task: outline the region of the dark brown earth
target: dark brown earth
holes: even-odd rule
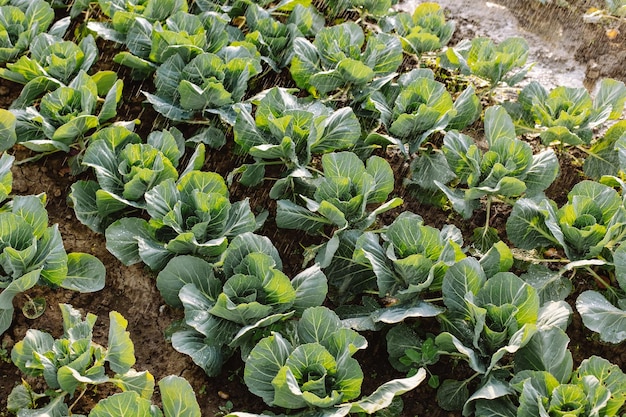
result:
[[[13,193],[19,195],[47,193],[50,224],[58,223],[67,252],[85,252],[97,256],[107,268],[107,284],[104,290],[91,294],[81,294],[61,289],[37,288],[28,291],[29,297],[42,296],[48,301],[45,313],[35,320],[26,319],[19,310],[26,300],[23,295],[16,298],[13,324],[1,339],[0,364],[0,416],[6,415],[6,398],[13,387],[24,377],[7,359],[13,344],[22,339],[29,328],[35,328],[49,332],[57,338],[62,332],[58,303],[69,303],[85,312],[98,315],[95,338],[97,342],[106,345],[109,311],[118,311],[129,321],[128,330],[135,345],[136,370],[149,370],[157,380],[171,374],[184,376],[194,388],[204,416],[220,416],[230,410],[260,412],[265,408],[261,401],[248,392],[242,380],[243,366],[238,358],[231,359],[221,377],[210,378],[186,356],[178,353],[165,341],[164,332],[168,325],[183,314],[166,306],[155,286],[154,274],[142,265],[124,266],[106,250],[104,237],[93,232],[78,222],[66,201],[72,183],[79,179],[70,175],[66,155],[53,155],[32,163],[14,166]],[[580,11],[592,3],[582,5],[575,12],[554,6],[542,6],[531,0],[503,0],[527,30],[541,32],[547,22],[557,21],[568,38],[569,54],[585,68],[587,86],[591,86],[597,78],[608,76],[626,81],[626,26],[618,26],[621,34],[613,40],[607,39],[605,26],[582,25]],[[422,215],[427,223],[438,228],[450,221],[460,227],[468,242],[473,228],[484,225],[485,212],[480,210],[467,222],[452,212],[439,210],[416,201],[401,184],[407,171],[403,161],[396,158],[397,195],[406,199],[403,208]],[[383,333],[367,334],[370,346],[357,356],[363,367],[365,376],[363,393],[368,394],[385,381],[403,376],[388,365]],[[575,312],[569,332],[571,339],[570,345],[576,364],[592,354],[601,355],[626,370],[626,351],[615,346],[603,344],[581,324],[579,316]],[[151,129],[164,127],[164,123],[151,108],[142,106],[141,89],[148,89],[149,85],[139,85],[128,80],[125,85],[124,97],[125,103],[120,112],[122,118],[136,117],[142,120],[138,131],[144,138]],[[305,242],[293,241],[293,232],[277,230],[271,216],[261,233],[270,237],[281,253],[286,272],[292,276],[299,271],[302,257],[301,244],[307,245],[316,241],[311,238]],[[458,416],[437,408],[434,390],[424,385],[403,396],[404,406],[403,416]],[[548,196],[561,204],[572,185],[583,178],[580,167],[569,156],[560,155],[562,175],[548,191]],[[225,175],[239,162],[233,162],[228,149],[209,151],[205,169]],[[232,202],[247,196],[251,198],[253,207],[273,206],[267,201],[267,189],[251,190],[235,184],[231,190]],[[442,379],[463,376],[468,370],[463,366],[444,361],[430,369]],[[2,80],[0,84],[0,108],[7,108],[19,93],[21,86]],[[458,20],[458,33],[473,37],[482,22],[466,18],[462,13],[449,16]],[[73,411],[86,413],[100,397],[107,394],[106,390],[99,389],[84,396]],[[491,224],[503,237],[508,206],[496,206]],[[125,73],[109,59],[115,52],[100,44],[105,50],[99,65]],[[33,156],[23,148],[14,151],[18,160]],[[583,277],[576,276],[572,279],[578,288],[589,287]],[[45,389],[40,380],[29,380],[35,389]],[[427,328],[436,324],[427,322],[422,325]],[[396,212],[384,219],[387,223]]]

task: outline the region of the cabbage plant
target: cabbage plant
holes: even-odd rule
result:
[[[188,5],[186,0],[98,0],[98,4],[105,16],[115,21],[117,12],[118,14],[117,19],[121,22],[128,20],[137,14],[150,21],[164,21],[169,17],[179,11],[188,12]]]
[[[164,12],[159,19],[150,19],[132,12],[130,14],[120,11],[116,11],[113,18],[112,25],[92,22],[87,26],[105,39],[124,44],[129,50],[118,53],[113,61],[132,68],[134,78],[145,78],[149,76],[172,55],[179,55],[187,62],[197,55],[205,52],[216,53],[226,46],[233,40],[240,36],[231,35],[231,31],[227,29],[228,23],[223,17],[215,13],[208,12],[202,15],[194,15],[180,9],[170,15],[167,7],[161,8],[157,6],[158,2],[149,2],[155,7],[147,7],[144,12],[150,10],[155,13]]]
[[[170,17],[179,12],[188,12],[188,5],[186,0],[132,0],[128,1],[120,0],[109,1],[105,0],[98,0],[98,4],[102,13],[110,20],[106,21],[95,21],[90,19],[87,23],[88,28],[102,38],[127,45],[130,51],[136,55],[143,56],[146,50],[150,51],[150,43],[151,25],[155,23],[163,24]]]
[[[267,405],[294,410],[303,409],[323,415],[345,416],[351,413],[360,413],[371,414],[388,406],[394,397],[416,387],[425,378],[423,369],[413,377],[391,381],[382,385],[372,394],[355,401],[360,396],[363,379],[363,373],[357,360],[352,357],[358,350],[367,347],[367,340],[353,330],[343,327],[337,315],[326,307],[311,307],[304,311],[293,332],[287,337],[277,332],[260,340],[250,353],[246,361],[244,372],[244,380],[250,391],[263,399]],[[233,416],[244,415],[235,412]],[[305,410],[302,415],[308,415]]]
[[[34,84],[47,82],[54,82],[48,79],[57,80],[59,85],[67,85],[81,70],[87,73],[98,58],[98,50],[93,36],[87,35],[77,44],[71,41],[64,41],[62,37],[44,33],[35,37],[30,44],[28,56],[24,55],[13,63],[7,63],[6,68],[0,68],[0,77],[12,81],[23,84]],[[26,86],[23,88],[34,88]]]
[[[488,81],[493,90],[501,81],[511,86],[514,85],[523,79],[531,66],[525,66],[528,56],[529,46],[523,38],[517,37],[508,38],[496,45],[492,39],[485,37],[477,37],[471,40],[464,40],[452,48],[448,48],[440,54],[442,68],[457,69],[464,75],[475,75]],[[514,69],[523,67],[514,73],[510,74]]]
[[[576,307],[581,316],[584,325],[591,330],[598,333],[602,341],[616,344],[622,343],[626,338],[626,247],[622,245],[613,252],[613,261],[615,269],[615,278],[618,288],[616,288],[608,282],[604,282],[605,291],[593,290],[587,290],[582,292],[577,298],[576,303]]]
[[[488,277],[480,263],[475,258],[465,258],[448,269],[444,277],[442,288],[443,301],[448,311],[439,317],[444,331],[435,336],[435,344],[439,354],[446,355],[452,354],[465,359],[475,374],[464,381],[446,380],[439,386],[437,396],[440,406],[447,410],[463,409],[463,415],[469,415],[476,410],[476,415],[487,415],[478,411],[489,406],[489,401],[494,400],[502,401],[508,409],[514,407],[506,397],[514,392],[509,382],[513,374],[525,369],[551,372],[560,382],[567,380],[571,372],[573,360],[567,346],[569,339],[564,331],[571,315],[571,309],[565,301],[546,302],[542,305],[536,289],[510,272],[498,272]],[[501,362],[509,354],[513,355],[514,371]],[[478,386],[473,392],[469,392],[469,384],[475,377],[480,379]]]
[[[93,255],[78,252],[67,254],[57,225],[48,226],[48,213],[45,207],[46,195],[15,196],[7,201],[11,189],[11,181],[10,168],[14,158],[4,153],[0,159],[0,171],[1,175],[3,204],[0,209],[0,334],[4,333],[11,324],[14,310],[13,303],[14,297],[37,285],[46,285],[52,287],[61,287],[82,292],[94,292],[103,288],[105,281],[105,270],[103,264]]]
[[[423,224],[422,216],[408,212],[403,212],[396,218],[392,224],[383,229],[382,235],[383,245],[374,232],[365,232],[357,242],[355,258],[365,257],[372,267],[377,277],[377,285],[380,297],[388,296],[397,297],[401,299],[414,297],[416,293],[427,290],[431,285],[440,286],[444,275],[450,265],[465,258],[462,248],[463,242],[460,230],[452,225],[447,225],[441,230]]]
[[[157,70],[155,76],[156,91],[153,93],[143,92],[147,99],[157,111],[170,119],[191,121],[196,115],[206,116],[210,114],[219,114],[227,123],[234,124],[236,116],[232,105],[242,101],[247,91],[249,79],[261,72],[260,56],[255,47],[246,41],[241,43],[224,47],[216,53],[203,52],[187,60],[178,54],[172,55]]]
[[[331,18],[336,18],[352,11],[356,12],[364,19],[370,17],[377,19],[385,16],[391,12],[391,7],[397,3],[397,0],[338,0],[336,1],[326,3],[326,8],[324,9],[324,13]]]
[[[402,62],[402,46],[399,40],[391,35],[383,33],[370,34],[366,39],[363,30],[355,22],[346,22],[338,25],[321,29],[315,37],[315,41],[311,42],[304,38],[296,38],[293,43],[294,47],[294,56],[291,62],[290,69],[291,74],[298,87],[311,92],[315,95],[325,95],[336,90],[357,93],[375,79],[384,77],[394,73]]]
[[[626,101],[626,87],[623,82],[607,78],[602,80],[593,100],[586,88],[557,87],[549,92],[537,82],[532,82],[521,91],[519,98],[519,103],[522,111],[515,115],[518,119],[518,125],[520,129],[538,133],[543,143],[547,145],[554,142],[569,145],[589,144],[593,138],[593,130],[601,126],[608,121],[620,118]]]
[[[172,329],[171,341],[175,349],[187,355],[210,376],[218,375],[225,361],[239,348],[244,361],[257,341],[274,329],[284,328],[286,320],[295,315],[299,316],[308,307],[320,305],[326,297],[327,287],[326,278],[318,266],[310,267],[291,279],[282,271],[282,262],[277,251],[269,239],[247,232],[234,238],[218,263],[211,264],[197,257],[179,256],[172,259],[157,277],[157,287],[168,304],[177,307],[183,307],[185,312],[184,323]]]
[[[149,216],[148,220],[135,217],[123,217],[106,228],[107,249],[126,265],[142,261],[153,270],[161,270],[171,258],[180,255],[194,255],[209,261],[216,261],[226,249],[230,239],[247,232],[253,232],[261,226],[265,216],[255,217],[250,208],[248,198],[231,204],[227,187],[224,180],[219,174],[192,170],[184,175],[177,181],[171,178],[166,179],[144,193],[146,211]]]
[[[455,210],[467,219],[479,205],[481,197],[487,196],[487,219],[489,219],[489,210],[492,197],[501,196],[508,198],[525,195],[529,197],[540,195],[558,177],[559,165],[555,153],[549,149],[534,155],[530,145],[517,138],[512,120],[503,107],[495,106],[487,109],[485,113],[485,137],[488,147],[488,151],[482,151],[471,137],[456,131],[450,131],[445,136],[442,151],[447,163],[447,168],[440,178],[450,178],[449,173],[454,175],[447,185],[433,177],[433,182],[447,197]],[[413,167],[419,173],[419,167]]]
[[[401,205],[403,201],[396,197],[387,201],[388,196],[394,190],[394,175],[387,161],[377,156],[372,156],[364,163],[353,152],[336,152],[323,155],[321,163],[324,175],[311,180],[314,191],[309,195],[298,195],[299,204],[289,200],[277,200],[276,225],[281,228],[302,230],[309,234],[324,234],[324,227],[332,228],[332,236],[328,242],[317,248],[317,261],[324,267],[328,266],[339,244],[342,234],[351,229],[364,231],[374,223],[378,215]]]
[[[261,54],[262,58],[275,72],[279,72],[289,64],[293,56],[293,40],[298,37],[312,37],[324,27],[324,19],[313,6],[305,7],[301,4],[297,4],[291,12],[285,23],[275,19],[270,11],[252,2],[247,8],[245,14],[246,23],[250,31],[245,37],[246,41],[254,44]]]
[[[366,141],[384,145],[389,144],[396,145],[406,156],[417,151],[426,139],[437,131],[455,129],[462,129],[477,120],[480,115],[481,106],[472,86],[468,87],[455,101],[446,89],[445,85],[435,80],[434,73],[428,69],[418,69],[399,76],[397,82],[387,83],[379,89],[371,91],[365,98],[361,107],[379,116],[380,120],[388,133],[388,135],[376,133],[370,134]]]
[[[138,135],[121,126],[111,126],[92,135],[82,162],[85,166],[92,168],[96,175],[96,180],[80,180],[73,184],[70,196],[77,218],[92,230],[101,233],[114,221],[119,213],[130,208],[142,209],[146,208],[145,193],[160,183],[168,179],[176,180],[180,177],[177,168],[185,150],[185,141],[180,131],[175,128],[168,130],[152,132],[147,139],[147,143],[143,143]],[[204,163],[204,145],[200,143],[183,173],[199,167]]]
[[[68,408],[64,401],[76,393],[87,389],[88,385],[96,385],[110,382],[125,390],[133,390],[142,395],[151,396],[154,385],[154,379],[150,373],[146,371],[140,373],[131,368],[135,363],[134,346],[126,330],[127,322],[118,312],[109,313],[110,323],[108,338],[109,348],[98,345],[92,341],[94,325],[97,317],[89,312],[83,319],[80,312],[67,304],[59,304],[63,319],[63,335],[58,339],[54,339],[49,333],[29,328],[24,339],[16,343],[11,352],[11,360],[23,373],[31,377],[42,376],[50,390],[57,390],[42,411],[56,414],[69,413]],[[29,391],[28,385],[18,385],[13,391],[14,399],[16,391]],[[36,397],[45,397],[51,394],[38,394],[35,398],[27,396],[34,407]],[[106,363],[115,376],[109,378],[105,367]],[[26,403],[18,408],[26,408],[30,404]],[[18,401],[26,401],[22,396]]]
[[[412,14],[401,12],[387,15],[380,20],[379,24],[384,32],[388,32],[395,33],[401,41],[405,52],[419,56],[424,53],[439,50],[448,44],[455,30],[455,25],[453,21],[446,21],[443,8],[439,4],[431,2],[426,2],[417,5]]]
[[[583,360],[578,368],[571,374],[571,378],[566,381],[560,381],[549,372],[543,371],[522,371],[514,377],[512,383],[519,395],[519,407],[516,416],[525,417],[547,415],[580,416],[595,416],[604,417],[617,416],[626,399],[626,376],[619,367],[598,356],[593,356]]]
[[[117,112],[117,105],[121,99],[123,87],[123,83],[114,72],[105,72],[98,75],[90,76],[81,70],[77,76],[66,86],[62,86],[44,95],[38,103],[31,103],[37,97],[29,97],[27,102],[20,103],[19,109],[15,107],[10,110],[16,118],[15,131],[15,140],[24,146],[37,152],[55,152],[59,151],[68,152],[72,149],[84,150],[86,137],[90,131],[101,128],[103,124],[116,116]],[[0,149],[7,149],[15,144],[2,138]]]
[[[568,202],[559,208],[553,201],[545,199],[540,200],[524,199],[516,201],[506,226],[507,234],[514,245],[523,249],[532,249],[551,246],[563,247],[567,258],[572,261],[597,258],[610,259],[610,254],[623,240],[626,233],[626,209],[618,192],[608,185],[586,180],[575,185],[568,194]]]
[[[162,415],[159,408],[152,404],[151,399],[155,386],[154,377],[147,371],[138,372],[131,367],[135,364],[134,346],[126,329],[128,321],[116,311],[109,312],[108,346],[101,346],[92,340],[97,317],[89,312],[83,319],[80,312],[67,304],[59,304],[63,320],[63,335],[57,339],[45,332],[29,328],[24,339],[16,343],[11,352],[11,360],[28,377],[43,377],[48,390],[41,393],[35,391],[25,380],[13,389],[7,400],[7,409],[20,415],[70,415],[72,408],[65,401],[104,384],[112,384],[123,391],[103,399],[89,413],[89,417],[101,417],[115,415],[123,408],[126,416]],[[165,416],[171,417],[180,416],[179,409],[185,408],[187,416],[200,417],[200,409],[193,390],[187,381],[178,376],[168,376],[159,381],[159,385]],[[47,405],[40,406],[43,398],[49,398]]]
[[[2,3],[4,4],[0,6],[0,63],[12,62],[20,55],[27,51],[32,41],[38,34],[46,32],[49,28],[54,19],[54,12],[51,6],[45,0],[34,0],[26,3],[22,2],[21,8],[16,5]]]
[[[287,170],[286,177],[278,180],[271,193],[272,197],[281,196],[295,178],[312,178],[311,162],[315,155],[355,147],[361,136],[361,127],[355,114],[350,107],[334,110],[317,101],[298,98],[281,88],[273,88],[262,93],[262,99],[257,103],[255,117],[245,108],[240,109],[233,129],[235,141],[240,148],[256,159],[253,164],[245,164],[235,170],[231,175],[242,172],[240,182],[248,186],[256,186],[264,180],[266,166],[278,163],[284,164]]]

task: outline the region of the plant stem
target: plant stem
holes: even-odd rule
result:
[[[18,166],[23,164],[26,163],[38,161],[40,159],[44,157],[55,153],[59,151],[58,150],[54,150],[54,151],[43,152],[31,157],[27,158],[17,161],[14,162],[14,165]]]
[[[74,402],[70,405],[69,409],[70,413],[71,411],[81,399],[84,395],[86,393],[87,387],[84,387],[83,389]]]
[[[487,234],[489,227],[491,211],[492,201],[492,197],[490,194],[487,199],[486,215],[485,224],[482,237],[485,238]]]
[[[564,258],[556,259],[549,259],[537,258],[520,254],[514,252],[513,257],[518,260],[527,262],[536,263],[568,263],[571,261],[569,260]]]
[[[596,273],[591,267],[587,266],[586,265],[585,269],[594,279],[606,289],[610,291],[613,294],[615,294],[615,290],[613,288],[610,283],[606,282],[606,280]]]

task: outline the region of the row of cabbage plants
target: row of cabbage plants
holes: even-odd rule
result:
[[[558,87],[549,91],[533,81],[519,91],[517,100],[497,103],[493,92],[503,83],[513,86],[525,78],[528,46],[521,37],[497,43],[483,37],[447,46],[455,30],[437,3],[420,3],[412,14],[393,10],[393,1],[342,0],[337,2],[166,0],[72,1],[69,17],[56,21],[53,7],[66,7],[61,1],[0,0],[0,77],[25,85],[9,109],[0,109],[0,149],[9,151],[18,144],[33,151],[33,160],[52,152],[70,152],[73,173],[88,172],[91,179],[74,182],[69,196],[78,220],[106,238],[108,250],[126,265],[142,262],[157,274],[156,285],[167,305],[184,310],[184,321],[171,326],[171,343],[211,376],[218,376],[225,361],[238,353],[245,364],[244,383],[275,412],[303,416],[337,416],[376,413],[427,379],[436,388],[439,407],[477,416],[618,415],[626,399],[626,375],[608,360],[593,355],[574,368],[567,331],[574,305],[586,325],[604,341],[617,344],[626,340],[626,210],[624,189],[626,122],[620,120],[626,100],[626,86],[618,80],[603,80],[593,98],[585,89]],[[104,415],[127,405],[135,415],[162,415],[150,401],[155,385],[153,376],[133,370],[132,346],[120,314],[112,311],[108,350],[90,343],[95,317],[82,318],[71,306],[62,306],[65,333],[62,342],[34,329],[12,351],[13,362],[28,376],[42,375],[55,395],[35,412],[40,396],[26,384],[16,387],[9,406],[20,415],[69,415],[66,399],[89,384],[112,383],[124,391],[100,402],[89,415]],[[8,234],[2,241],[2,332],[11,324],[14,296],[41,282],[83,291],[103,288],[104,273],[94,278],[95,257],[43,253],[61,240],[57,230],[48,227],[43,197],[15,197],[2,208]],[[354,354],[368,345],[362,331],[381,332],[387,339],[390,364],[407,377],[386,382],[368,396],[360,396],[364,373]],[[406,211],[387,221],[405,203],[393,193],[403,180],[419,200],[454,210],[463,220],[484,211],[486,222],[468,238],[453,224],[429,226],[419,214]],[[147,79],[154,88],[142,92],[147,103],[176,126],[150,132],[145,139],[133,131],[138,121],[116,117],[125,84]],[[273,241],[257,233],[267,223],[317,236],[318,243],[303,250],[303,270],[289,278]],[[544,194],[559,175],[559,155],[574,147],[587,153],[582,170],[588,179],[575,184],[561,208]],[[187,383],[171,377],[160,384],[165,416],[197,416],[200,412]],[[249,200],[231,201],[229,185],[267,189],[276,209],[252,210]],[[473,373],[464,380],[442,380],[429,369],[445,357],[466,362]],[[233,161],[245,157],[226,177],[203,170],[209,149],[223,147]],[[113,59],[131,79],[109,70],[95,70],[99,54],[95,37],[124,46]],[[505,237],[489,224],[493,204],[510,205]],[[601,286],[581,293],[573,287],[567,273],[574,270]],[[555,247],[563,256],[560,269],[548,268],[543,250]],[[5,200],[9,195],[11,158],[6,152],[1,161]],[[392,154],[410,166],[408,178],[399,178]],[[425,334],[418,326],[423,319],[437,322],[437,334]],[[266,89],[268,78],[285,84]]]

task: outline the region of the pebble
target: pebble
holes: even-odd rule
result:
[[[228,400],[230,396],[229,395],[229,394],[222,391],[218,391],[218,395],[221,399],[226,400]]]
[[[596,62],[592,60],[588,66],[586,76],[591,79],[596,79],[600,77],[600,67]]]

